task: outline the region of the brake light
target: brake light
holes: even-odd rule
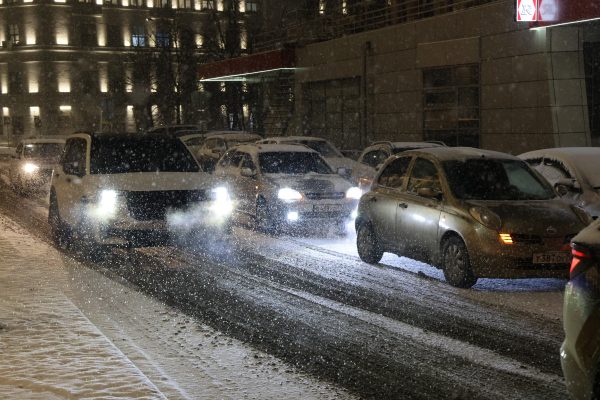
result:
[[[577,245],[573,244],[572,247],[572,261],[570,269],[570,278],[572,279],[576,276],[580,274],[586,267],[587,262],[586,261],[592,258],[589,250]]]

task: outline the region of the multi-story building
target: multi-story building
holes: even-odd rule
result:
[[[310,134],[326,137],[343,148],[358,149],[375,140],[442,140],[451,145],[468,145],[517,153],[541,147],[600,145],[600,8],[596,2],[587,0],[554,0],[532,1],[498,0],[304,0],[289,16],[286,23],[270,35],[265,32],[256,48],[270,54],[271,62],[262,74],[271,79],[273,89],[264,92],[273,123],[268,134]],[[250,56],[245,66],[240,60],[235,61],[238,76],[256,80],[259,72]],[[219,74],[201,66],[200,79],[220,80]],[[292,97],[277,95],[277,82],[285,82],[285,90],[291,86]],[[277,98],[287,101],[287,111],[276,118]],[[532,16],[542,21],[530,22],[517,14],[535,9]],[[286,58],[276,57],[284,49],[294,54],[292,62],[280,62]],[[275,70],[286,73],[283,80],[273,75]]]
[[[202,93],[198,92],[195,69],[198,62],[220,58],[217,53],[227,51],[233,55],[243,54],[247,45],[246,23],[258,8],[258,0],[0,0],[0,105],[3,118],[0,132],[4,140],[24,136],[66,134],[76,129],[134,131],[159,123],[199,123],[205,118]]]

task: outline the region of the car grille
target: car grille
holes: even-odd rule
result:
[[[145,221],[150,220],[163,220],[169,210],[184,210],[191,204],[207,200],[207,193],[202,190],[193,190],[189,191],[183,190],[176,190],[174,191],[134,191],[126,192],[125,196],[129,213],[132,218]]]
[[[337,199],[341,199],[345,197],[345,193],[343,192],[322,192],[324,193],[316,192],[311,192],[309,193],[305,193],[305,197],[311,200],[322,200],[326,199],[328,200],[332,199],[336,200]]]

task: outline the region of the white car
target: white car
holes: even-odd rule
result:
[[[205,139],[206,135],[202,133],[197,133],[185,131],[181,131],[178,133],[185,133],[182,135],[177,135],[181,141],[185,144],[192,153],[195,156],[202,146]]]
[[[284,136],[280,137],[274,137],[263,139],[258,143],[273,144],[302,144],[313,150],[317,151],[335,171],[339,171],[342,175],[348,178],[352,177],[352,171],[358,166],[357,162],[345,156],[330,142],[322,138],[310,136]]]
[[[335,225],[339,233],[344,233],[346,225],[353,217],[362,192],[332,170],[319,153],[304,146],[271,144],[253,144],[239,146],[230,150],[219,160],[214,175],[220,179],[229,192],[236,211],[252,217],[260,228],[267,231],[276,231],[280,228],[302,226],[327,223]]]
[[[442,142],[402,142],[380,141],[373,143],[362,152],[358,159],[358,166],[353,170],[352,177],[362,190],[366,191],[370,188],[377,171],[378,167],[382,165],[386,159],[392,155],[400,153],[404,151],[427,148],[445,146]]]
[[[263,138],[260,135],[243,131],[214,131],[208,133],[203,143],[194,154],[204,169],[210,172],[214,171],[215,166],[217,162],[227,150],[240,144],[249,143],[253,143]]]
[[[66,248],[74,241],[80,241],[99,249],[112,246],[150,245],[163,242],[169,234],[220,228],[231,209],[223,191],[214,185],[211,175],[202,171],[197,162],[182,142],[173,136],[147,134],[143,135],[78,133],[68,137],[63,155],[52,177],[48,218],[53,238],[59,246]]]
[[[65,140],[61,138],[30,138],[22,140],[17,146],[15,152],[11,159],[9,167],[9,177],[11,185],[16,192],[23,193],[27,193],[39,189],[50,182],[52,171],[58,162],[64,146]]]
[[[564,148],[552,148],[533,151],[519,155],[519,157],[527,162],[550,182],[563,200],[580,207],[587,211],[594,218],[600,217],[600,147],[566,147]]]

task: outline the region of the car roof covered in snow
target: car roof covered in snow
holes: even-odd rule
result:
[[[438,147],[430,147],[421,149],[411,150],[398,154],[397,157],[399,157],[411,154],[428,154],[441,161],[458,160],[478,158],[507,159],[518,160],[518,158],[509,154],[495,151],[479,149],[470,147],[447,147],[442,146]]]
[[[402,148],[417,149],[435,147],[443,147],[443,145],[437,143],[425,142],[401,142],[381,141],[377,141],[369,145],[363,152],[364,153],[380,147],[381,146],[388,146],[394,149],[400,149]]]
[[[228,133],[210,133],[206,135],[206,139],[219,138],[228,141],[242,141],[253,140],[257,141],[263,138],[260,135],[252,133],[239,131],[232,131]]]
[[[586,158],[591,156],[594,157],[600,157],[600,147],[564,147],[560,148],[549,148],[531,151],[519,155],[518,157],[523,159],[528,158],[548,157],[565,160],[576,164],[582,157]]]
[[[52,143],[59,143],[63,144],[65,143],[65,139],[61,137],[41,137],[37,138],[28,138],[21,140],[24,145],[29,144],[33,144]]]
[[[235,149],[241,151],[246,152],[251,154],[255,154],[271,152],[290,152],[317,153],[317,152],[303,145],[289,144],[243,144],[235,147]]]
[[[186,140],[198,138],[205,138],[206,136],[205,134],[201,133],[189,133],[191,134],[187,134],[179,136],[179,139],[185,142]]]
[[[269,137],[264,139],[267,140],[274,140],[280,142],[284,142],[303,141],[327,141],[329,140],[323,138],[311,136],[282,136],[278,137]]]

